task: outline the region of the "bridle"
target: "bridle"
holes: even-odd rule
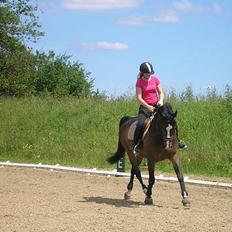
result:
[[[161,106],[157,106],[159,107],[155,108],[154,112],[151,117],[153,121],[155,119],[155,115],[157,115],[159,114],[161,118],[162,118],[166,121],[167,124],[165,128],[166,132],[166,135],[163,139],[162,137],[162,141],[165,145],[165,148],[168,149],[170,149],[172,147],[173,143],[173,136],[171,134],[171,130],[175,130],[174,134],[175,133],[176,135],[176,125],[174,113],[170,112],[168,112],[171,117],[171,120],[167,120],[167,116],[165,117],[159,109],[161,108]]]

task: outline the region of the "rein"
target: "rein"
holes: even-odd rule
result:
[[[154,118],[157,112],[156,110],[152,115],[152,116],[149,117],[148,121],[145,126],[145,128],[142,139],[144,139],[144,138],[147,133]]]

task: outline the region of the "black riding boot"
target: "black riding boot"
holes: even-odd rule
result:
[[[134,145],[133,152],[136,156],[137,155],[139,151],[139,147],[141,143],[141,134],[142,128],[140,128],[137,124],[137,126],[134,133]]]
[[[179,149],[187,149],[188,146],[183,142],[180,142],[179,140]]]
[[[180,149],[187,149],[188,146],[182,141],[181,142],[178,136],[178,127],[176,127],[176,131],[178,142],[179,142],[178,147]]]

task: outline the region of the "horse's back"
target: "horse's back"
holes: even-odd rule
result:
[[[137,117],[125,116],[123,116],[120,120],[119,124],[120,128],[122,126],[126,127],[124,126],[132,125],[130,124],[137,120]]]
[[[119,125],[120,127],[127,121],[132,117],[129,116],[123,116],[120,120]]]
[[[119,125],[119,133],[122,140],[129,140],[127,139],[131,140],[131,139],[129,135],[129,131],[131,127],[131,126],[137,119],[137,117],[125,116],[121,118]]]

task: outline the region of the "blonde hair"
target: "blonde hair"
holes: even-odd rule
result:
[[[139,72],[137,76],[137,79],[143,78],[141,77],[145,74],[141,72]]]

